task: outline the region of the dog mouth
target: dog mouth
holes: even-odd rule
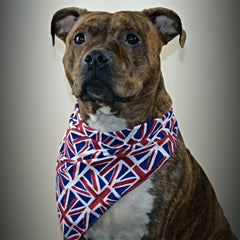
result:
[[[80,98],[82,101],[95,100],[103,100],[112,99],[114,96],[110,87],[110,86],[101,80],[97,79],[92,80],[84,81],[82,85],[82,89],[80,93]]]
[[[83,81],[82,86],[79,97],[80,97],[81,101],[85,102],[86,101],[92,101],[109,102],[113,102],[117,101],[124,102],[131,101],[135,96],[136,95],[124,97],[120,96],[115,92],[114,91],[112,86],[107,82],[103,80],[99,79],[90,79]]]

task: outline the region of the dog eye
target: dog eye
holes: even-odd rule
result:
[[[138,43],[140,41],[138,37],[134,34],[131,33],[127,35],[126,38],[125,42],[129,44],[134,45]]]
[[[83,33],[80,33],[76,34],[76,35],[74,39],[74,42],[79,45],[84,43],[85,41],[85,37]]]

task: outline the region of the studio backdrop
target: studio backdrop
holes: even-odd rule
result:
[[[62,62],[65,46],[58,38],[53,48],[50,33],[50,23],[53,15],[59,8],[74,6],[94,10],[100,10],[113,12],[120,10],[138,10],[160,6],[173,9],[181,17],[184,28],[187,34],[187,40],[184,48],[180,49],[177,38],[164,47],[161,54],[162,70],[167,90],[173,99],[173,105],[186,145],[207,174],[215,190],[219,200],[235,234],[240,238],[240,210],[239,175],[240,159],[238,150],[239,146],[239,75],[239,20],[238,15],[239,3],[235,0],[226,1],[222,0],[130,0],[100,0],[46,0],[38,1],[34,0],[8,1],[1,1],[1,102],[1,202],[1,239],[38,240],[61,240],[61,233],[58,223],[55,196],[55,170],[59,144],[67,126],[69,116],[73,110],[75,100],[71,93],[64,71]]]

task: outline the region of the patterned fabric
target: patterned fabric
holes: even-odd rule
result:
[[[61,228],[66,238],[70,240],[78,240],[96,220],[102,215],[118,200],[123,196],[135,188],[144,181],[164,164],[174,151],[177,139],[177,123],[172,109],[162,117],[135,127],[131,129],[125,129],[120,131],[110,132],[100,132],[93,129],[86,125],[81,118],[79,112],[78,104],[76,104],[74,113],[70,117],[68,129],[62,140],[60,147],[60,155],[57,162],[56,193],[59,219]]]

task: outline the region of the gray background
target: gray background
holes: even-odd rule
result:
[[[1,214],[1,239],[40,240],[61,240],[61,235],[57,219],[55,197],[55,167],[58,154],[58,145],[66,129],[68,118],[74,107],[74,99],[67,83],[61,61],[64,51],[64,44],[58,40],[54,49],[51,45],[50,30],[51,18],[55,11],[63,7],[72,6],[77,6],[94,10],[116,11],[121,9],[140,10],[151,7],[158,6],[168,7],[176,11],[182,18],[183,26],[187,33],[186,47],[182,50],[178,45],[178,39],[174,40],[165,47],[161,55],[162,59],[162,69],[167,88],[174,101],[174,109],[180,125],[186,144],[207,174],[214,187],[219,200],[235,234],[240,238],[239,177],[240,158],[238,153],[239,143],[239,53],[240,32],[239,23],[239,1],[207,0],[161,0],[123,0],[119,1],[107,0],[100,1],[94,0],[68,0],[57,0],[47,1],[26,0],[16,1],[6,0],[1,2],[1,30],[1,83],[0,105],[1,109]]]

